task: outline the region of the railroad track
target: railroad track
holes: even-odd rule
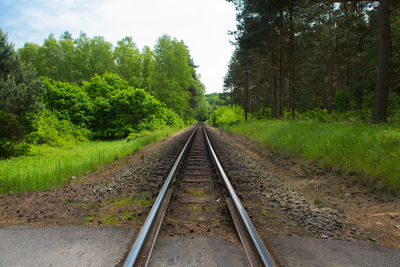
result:
[[[204,124],[197,123],[173,165],[130,251],[124,263],[123,267],[140,266],[145,266],[149,264],[152,252],[165,217],[172,216],[176,228],[183,233],[193,233],[194,229],[186,222],[193,222],[191,216],[196,216],[196,226],[200,229],[211,232],[213,222],[231,223],[235,228],[251,266],[276,266],[262,242],[220,163],[207,134]]]

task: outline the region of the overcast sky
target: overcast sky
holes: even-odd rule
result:
[[[164,34],[169,35],[185,42],[196,64],[200,66],[197,70],[201,77],[201,81],[205,84],[207,93],[216,92],[222,92],[223,78],[227,70],[227,66],[234,48],[229,42],[233,38],[226,33],[236,28],[235,11],[233,5],[223,0],[0,0],[0,27],[8,32],[9,40],[13,42],[18,49],[26,42],[33,42],[41,45],[51,32],[58,38],[64,31],[69,30],[72,34],[74,39],[79,36],[80,31],[87,33],[89,37],[100,35],[114,44],[125,36],[132,36],[134,41],[140,49],[145,45],[153,47],[157,38]]]

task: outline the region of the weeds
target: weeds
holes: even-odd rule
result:
[[[205,194],[204,190],[200,189],[189,189],[188,192],[193,195],[196,196],[200,197],[205,195]]]
[[[263,209],[261,211],[261,215],[266,216],[267,215],[267,211]]]
[[[97,141],[84,143],[73,147],[65,148],[58,148],[46,146],[41,146],[33,147],[29,155],[4,160],[0,160],[0,193],[26,192],[27,191],[41,190],[56,186],[59,186],[66,182],[69,182],[72,176],[78,176],[95,169],[103,164],[113,161],[116,158],[120,158],[162,138],[168,134],[175,131],[174,129],[163,129],[165,130],[156,131],[144,136],[128,142],[123,140],[119,141]]]
[[[313,202],[314,205],[319,206],[321,205],[321,201],[316,197],[314,197]]]
[[[374,179],[377,188],[385,187],[393,191],[400,192],[400,131],[399,127],[387,125],[373,125],[365,123],[346,123],[342,122],[326,123],[311,121],[292,121],[263,120],[259,121],[252,121],[245,123],[241,122],[224,128],[229,131],[245,135],[266,145],[274,150],[283,152],[309,159],[319,161],[322,166],[328,167],[330,166],[349,171],[364,173]]]

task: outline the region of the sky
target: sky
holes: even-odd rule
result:
[[[14,43],[16,48],[23,47],[25,42],[32,42],[42,45],[44,41],[52,32],[58,39],[65,30],[71,31],[74,39],[78,37],[81,31],[86,33],[91,38],[97,35],[104,36],[104,38],[115,46],[117,41],[126,36],[131,36],[136,44],[140,49],[146,45],[153,47],[157,39],[164,33],[183,41],[188,47],[195,64],[199,66],[197,73],[201,75],[201,81],[205,84],[207,93],[222,92],[223,88],[223,78],[226,73],[228,64],[234,48],[229,41],[234,39],[227,32],[236,28],[235,9],[233,5],[223,0],[0,0],[0,27],[8,32],[9,40]]]

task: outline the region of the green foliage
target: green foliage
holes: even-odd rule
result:
[[[15,67],[16,62],[15,57],[14,45],[13,44],[8,42],[8,34],[5,32],[0,28],[0,80],[4,81],[6,80],[8,75],[12,72]]]
[[[24,142],[20,142],[10,141],[9,139],[5,138],[0,138],[0,160],[2,157],[6,158],[10,157],[19,156],[26,154],[29,150],[30,149],[30,145]]]
[[[230,97],[229,93],[213,93],[205,95],[205,98],[209,105],[210,106],[209,111],[214,111],[217,107],[222,106],[226,106],[231,104]]]
[[[211,108],[208,102],[207,101],[203,101],[198,107],[196,113],[196,119],[199,121],[205,121],[209,118],[210,108]]]
[[[111,107],[115,116],[109,128],[112,136],[119,138],[123,138],[133,131],[138,130],[153,130],[161,127],[146,127],[152,123],[156,123],[155,120],[158,119],[157,114],[158,110],[162,107],[162,104],[142,89],[136,89],[130,88],[130,89],[118,91],[111,99]]]
[[[116,72],[124,79],[128,81],[131,86],[136,87],[142,87],[141,67],[142,63],[142,57],[139,50],[136,46],[131,37],[128,36],[117,42],[117,47],[114,49],[113,56],[116,61]]]
[[[52,33],[45,41],[42,46],[30,43],[26,43],[23,48],[17,50],[21,58],[22,62],[29,64],[33,64],[38,71],[40,76],[46,76],[58,81],[71,82],[75,82],[79,83],[83,80],[87,80],[97,74],[102,74],[108,71],[113,71],[115,66],[112,49],[112,44],[104,40],[104,37],[96,36],[91,39],[83,32],[76,40],[72,40],[71,34],[65,32],[62,38],[58,42]]]
[[[63,147],[69,147],[75,145],[84,141],[87,141],[87,137],[89,136],[89,132],[86,128],[80,127],[74,124],[68,120],[60,120],[55,114],[50,111],[45,109],[41,114],[36,115],[33,119],[32,125],[34,130],[28,135],[28,139],[34,144],[46,144],[50,146]]]
[[[96,75],[88,81],[83,81],[83,90],[86,91],[91,99],[102,98],[100,97],[106,98],[110,97],[114,91],[124,90],[129,88],[128,82],[116,74],[108,72],[104,73],[106,74],[100,75]]]
[[[23,154],[29,151],[29,145],[22,141],[25,134],[27,130],[27,122],[23,120],[21,121],[22,118],[19,116],[14,114],[6,113],[0,110],[0,158],[5,158],[13,156],[18,156]]]
[[[334,100],[333,102],[338,111],[343,112],[351,109],[354,108],[354,103],[352,99],[348,90],[338,90],[335,95]]]
[[[176,39],[171,39],[169,36],[165,35],[158,39],[154,49],[155,67],[149,78],[150,84],[150,92],[158,99],[166,104],[168,108],[170,108],[181,116],[185,115],[189,110],[189,100],[191,96],[190,92],[188,90],[189,87],[194,85],[193,74],[194,76],[194,68],[188,64],[190,57],[187,49],[183,42]]]
[[[111,43],[105,41],[104,37],[100,36],[89,38],[85,33],[81,33],[77,39],[73,40],[71,34],[66,30],[58,42],[51,33],[41,46],[27,42],[24,47],[18,50],[18,54],[24,63],[33,65],[38,71],[39,75],[48,77],[54,80],[80,84],[84,84],[91,79],[90,83],[92,88],[84,87],[92,100],[98,97],[104,97],[105,99],[98,99],[100,106],[106,110],[100,112],[106,112],[107,108],[106,100],[109,96],[110,90],[118,90],[128,86],[145,89],[158,100],[166,104],[171,109],[183,117],[195,117],[202,111],[198,108],[204,100],[205,89],[195,71],[196,67],[189,55],[189,51],[183,42],[165,35],[159,38],[153,51],[145,45],[141,53],[131,37],[127,36],[117,42],[117,45],[113,51]],[[117,73],[122,79],[118,77],[116,82],[123,81],[124,85],[116,84],[109,80],[105,84],[99,77],[98,84],[91,78],[101,76],[106,73],[109,79],[114,79],[110,73]],[[68,87],[59,83],[57,87]]]
[[[106,73],[101,76],[96,76],[88,82],[84,82],[83,88],[89,95],[93,104],[93,118],[90,124],[90,128],[96,137],[105,139],[124,138],[132,132],[137,132],[146,130],[151,131],[163,128],[167,126],[179,127],[183,125],[182,119],[175,113],[166,107],[143,89],[135,89],[129,86],[127,81],[121,79],[118,75],[110,73]]]
[[[124,138],[133,132],[152,131],[169,127],[182,127],[185,123],[192,122],[191,118],[204,111],[198,107],[204,104],[204,86],[199,80],[195,70],[195,66],[184,43],[165,35],[159,39],[154,51],[145,46],[142,53],[138,50],[131,37],[126,37],[119,41],[117,47],[113,50],[112,45],[100,36],[90,38],[82,32],[75,41],[67,30],[58,41],[51,33],[41,46],[27,42],[16,54],[12,44],[8,43],[6,34],[0,31],[0,56],[2,60],[0,64],[0,91],[0,123],[4,130],[1,135],[3,151],[8,151],[6,155],[11,155],[10,149],[18,146],[10,146],[10,142],[18,143],[28,140],[35,144],[46,144],[50,146],[70,146],[85,140],[89,137],[104,139]],[[36,72],[32,66],[42,75],[41,80],[36,78]],[[19,154],[22,149],[18,149],[15,154]],[[135,89],[140,86],[146,89]],[[43,106],[47,109],[41,112]],[[23,63],[18,62],[20,57]]]
[[[27,130],[26,128],[27,122],[23,120],[23,118],[17,115],[11,113],[7,113],[3,111],[0,110],[0,138],[5,138],[16,141],[21,140],[24,136]]]
[[[245,123],[239,123],[226,127],[228,131],[246,135],[265,144],[273,149],[296,155],[313,160],[318,160],[323,166],[332,166],[346,170],[359,172],[367,174],[373,178],[378,188],[385,187],[394,190],[400,191],[400,156],[399,152],[400,148],[400,128],[386,125],[373,125],[362,123],[324,123],[313,121],[291,121],[265,120],[263,121],[252,121]]]
[[[133,132],[129,134],[125,140],[128,142],[131,142],[143,137],[150,135],[152,133],[151,131],[143,130],[144,131],[137,132]]]
[[[20,116],[24,116],[29,113],[38,112],[41,108],[41,104],[40,99],[43,92],[42,82],[36,78],[36,72],[30,67],[21,66],[17,63],[16,68],[8,75],[8,79],[5,81],[0,81],[0,110],[9,113],[15,114]]]
[[[370,110],[356,110],[342,111],[342,112],[334,110],[331,114],[328,114],[327,110],[323,109],[315,108],[317,109],[307,111],[302,113],[295,116],[300,120],[310,121],[325,122],[367,122],[370,120],[371,114]]]
[[[14,46],[7,41],[7,35],[0,28],[0,127],[0,158],[21,155],[29,150],[29,146],[24,141],[25,136],[30,127],[29,121],[27,118],[30,113],[38,112],[41,108],[40,98],[43,91],[42,84],[36,77],[36,72],[29,66],[23,66],[15,55]]]
[[[91,118],[91,115],[93,111],[93,105],[88,95],[82,88],[77,85],[72,83],[60,82],[54,81],[49,78],[42,78],[45,90],[43,97],[44,103],[47,109],[51,110],[56,115],[58,119],[63,120],[68,120],[77,125],[87,125]]]
[[[321,122],[326,121],[328,113],[329,112],[325,109],[316,108],[316,109],[308,111],[305,112],[300,115],[300,118],[306,120],[317,121]]]
[[[21,192],[46,189],[51,187],[58,186],[70,181],[71,176],[78,176],[95,169],[101,165],[122,157],[164,137],[176,130],[170,128],[153,132],[150,134],[137,139],[131,142],[122,141],[104,141],[86,142],[70,148],[64,148],[44,146],[33,146],[29,155],[5,160],[0,160],[0,193],[15,192]]]
[[[233,106],[221,106],[219,107],[211,114],[210,119],[210,123],[215,126],[220,126],[233,124],[240,121],[244,120],[244,113],[243,109],[239,106],[231,105]]]

